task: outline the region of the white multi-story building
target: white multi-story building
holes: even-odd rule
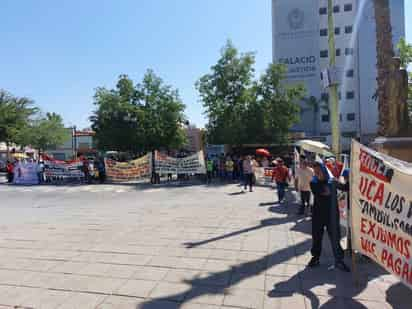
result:
[[[273,62],[278,63],[284,63],[288,66],[287,80],[288,84],[302,83],[307,87],[307,97],[313,96],[320,101],[318,110],[305,102],[301,102],[301,122],[293,128],[294,131],[305,132],[306,136],[324,136],[326,140],[330,140],[330,120],[327,104],[329,100],[328,89],[323,88],[320,75],[329,65],[328,36],[328,0],[272,0],[273,36]],[[342,80],[339,87],[341,132],[343,137],[343,147],[347,146],[352,137],[357,137],[366,142],[375,137],[378,129],[378,109],[377,102],[373,97],[377,88],[376,78],[377,74],[376,65],[376,36],[373,0],[333,0],[334,29],[336,45],[336,65],[339,69]],[[393,39],[394,47],[405,32],[404,0],[390,0]]]

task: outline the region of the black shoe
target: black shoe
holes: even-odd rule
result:
[[[303,208],[299,209],[299,210],[297,214],[298,215],[300,216],[305,214],[304,208]]]
[[[342,261],[338,261],[340,262],[335,262],[335,268],[340,270],[344,272],[350,272],[350,270],[346,264]]]
[[[315,257],[312,257],[312,258],[308,264],[307,266],[311,268],[313,268],[319,266],[320,264],[319,258]]]

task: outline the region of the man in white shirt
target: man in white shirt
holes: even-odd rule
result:
[[[304,215],[306,207],[310,209],[310,205],[311,191],[310,184],[314,175],[314,171],[309,166],[305,156],[300,156],[300,166],[296,169],[295,182],[296,189],[300,192],[301,200],[301,204],[300,209],[297,215]]]

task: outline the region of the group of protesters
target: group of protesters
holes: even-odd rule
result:
[[[311,267],[318,267],[322,249],[322,241],[325,228],[331,243],[335,260],[335,267],[345,272],[350,271],[344,262],[344,252],[340,244],[341,235],[340,235],[339,212],[337,208],[337,189],[349,192],[349,170],[343,170],[343,164],[331,157],[321,161],[311,161],[304,155],[300,155],[297,166],[292,168],[291,164],[280,157],[272,161],[265,157],[258,159],[251,155],[246,156],[221,156],[215,159],[207,158],[207,182],[210,183],[215,176],[227,182],[240,181],[244,187],[245,192],[249,186],[249,191],[253,193],[253,186],[255,182],[255,172],[257,167],[272,168],[272,181],[276,186],[279,204],[286,204],[285,199],[288,187],[293,181],[295,189],[300,195],[300,203],[298,215],[310,214],[312,218],[312,238],[313,242],[311,252],[312,258],[307,266]]]
[[[45,161],[41,157],[39,160],[35,160],[32,158],[26,158],[24,159],[20,159],[8,160],[6,166],[6,173],[8,183],[13,183],[19,172],[19,163],[35,163],[38,180],[38,184],[56,182],[60,183],[61,181],[56,178],[59,178],[58,173],[54,176],[49,177],[45,170],[47,170]],[[78,167],[83,176],[78,180],[85,183],[92,184],[95,180],[100,183],[104,183],[106,179],[105,163],[103,158],[93,159],[83,158],[83,157],[79,159],[81,163]]]

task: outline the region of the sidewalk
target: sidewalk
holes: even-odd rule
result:
[[[319,269],[306,269],[311,245],[310,227],[311,221],[295,215],[298,209],[296,205],[281,206],[273,202],[275,192],[266,188],[257,188],[254,193],[241,193],[237,185],[224,186],[162,187],[143,191],[137,190],[120,194],[83,192],[56,206],[45,209],[33,209],[28,205],[21,209],[32,216],[22,219],[18,225],[0,221],[0,305],[42,308],[109,308],[158,309],[179,308],[189,309],[280,308],[294,309],[327,308],[339,309],[366,308],[411,308],[412,293],[394,278],[380,270],[376,264],[363,264],[359,266],[361,282],[358,288],[354,285],[351,274],[327,270],[333,261],[327,237],[324,242],[324,252]],[[1,205],[1,211],[23,204],[22,195],[12,194],[7,206]],[[50,200],[56,200],[56,195],[51,192]]]

